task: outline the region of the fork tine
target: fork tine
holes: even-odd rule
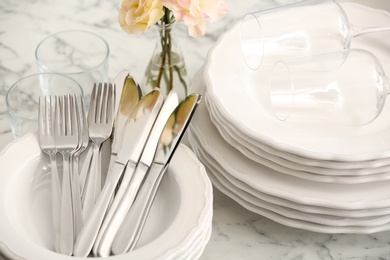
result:
[[[90,104],[88,114],[88,118],[89,122],[94,122],[95,120],[96,113],[95,113],[97,106],[97,90],[98,87],[95,82],[94,85],[90,100]]]
[[[51,122],[51,112],[50,101],[47,96],[43,96],[40,100],[41,104],[40,105],[40,116],[41,114],[40,126],[42,130],[42,134],[45,136],[50,136],[51,134],[51,132],[50,132],[52,128],[50,124]]]
[[[105,85],[103,83],[99,83],[98,94],[98,106],[96,110],[97,114],[95,121],[95,122],[100,123],[104,122],[102,121],[103,117],[102,118],[103,111],[102,109],[104,105],[104,101]]]
[[[115,108],[115,90],[114,85],[110,83],[109,85],[109,89],[107,105],[107,122],[108,124],[113,125]]]
[[[61,127],[61,133],[64,137],[65,136],[67,132],[66,133],[67,121],[67,110],[66,112],[67,105],[66,107],[67,98],[66,96],[62,96],[60,97],[61,103],[60,101],[61,109],[61,115],[64,120],[62,120]]]
[[[79,131],[78,124],[78,112],[76,108],[77,104],[76,103],[76,97],[73,95],[70,96],[71,114],[71,127],[72,135],[78,134],[78,129]]]
[[[64,95],[63,98],[62,111],[64,116],[63,125],[63,129],[64,131],[62,132],[64,136],[71,135],[70,127],[71,121],[70,117],[71,115],[69,100],[69,95]]]
[[[40,96],[39,99],[38,119],[38,130],[41,135],[45,135],[44,130],[45,127],[44,122],[45,118],[44,120],[45,101],[43,96]]]
[[[57,96],[55,96],[55,118],[59,119],[62,118],[61,111],[60,98]],[[61,134],[61,121],[63,120],[54,120],[55,127],[54,128],[55,136],[60,136]]]
[[[81,119],[80,121],[82,125],[82,127],[86,132],[88,129],[88,125],[87,121],[85,108],[84,99],[80,96],[80,104],[81,110],[80,108],[81,115]]]
[[[46,99],[46,117],[48,130],[47,134],[50,136],[54,136],[55,122],[54,124],[55,112],[55,101],[53,97],[52,96],[48,96]],[[53,103],[54,101],[54,105]]]
[[[100,122],[102,123],[106,123],[107,121],[107,110],[108,92],[108,87],[107,83],[104,83],[103,86],[102,100],[101,113],[101,117]]]
[[[65,95],[65,100],[66,116],[66,120],[65,127],[66,131],[65,135],[71,136],[76,134],[77,127],[76,129],[74,128],[75,122],[74,123],[75,117],[74,112],[73,99],[72,95],[67,95],[66,97]]]

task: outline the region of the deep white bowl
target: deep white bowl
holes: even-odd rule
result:
[[[51,210],[51,189],[50,166],[48,156],[40,150],[36,133],[13,142],[0,153],[0,247],[1,251],[13,258],[38,259],[78,259],[54,252]],[[181,144],[176,152],[172,160],[169,168],[162,182],[136,250],[130,253],[109,257],[113,259],[148,259],[165,258],[186,250],[185,248],[191,243],[189,234],[203,228],[205,219],[210,216],[212,207],[212,187],[203,166],[197,159],[190,149]]]

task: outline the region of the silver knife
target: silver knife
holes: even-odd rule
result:
[[[114,255],[124,253],[133,250],[137,243],[152,205],[160,183],[172,157],[184,134],[186,129],[192,118],[201,99],[201,95],[193,94],[181,102],[168,121],[160,138],[154,160],[145,180],[141,187],[133,204],[126,216],[124,221],[113,242],[111,250]]]
[[[140,87],[135,81],[133,77],[128,74],[122,83],[123,86],[121,95],[114,124],[114,128],[111,147],[111,156],[110,160],[109,169],[112,167],[115,162],[116,157],[122,146],[124,130],[128,118],[132,113],[136,105],[142,97],[142,93]]]
[[[131,114],[135,106],[139,100],[143,96],[139,86],[129,74],[126,70],[120,72],[117,76],[114,81],[116,87],[121,89],[121,95],[118,102],[116,99],[115,106],[116,116],[114,124],[112,145],[111,150],[111,156],[109,164],[109,169],[115,161],[116,156],[120,149],[122,141],[123,130],[128,118]],[[80,172],[80,193],[83,194],[87,176],[91,166],[92,156],[93,150],[91,146],[87,147],[86,154],[82,168]],[[105,179],[105,175],[103,179]]]
[[[110,203],[115,190],[118,184],[124,170],[129,160],[134,160],[134,158],[140,157],[145,143],[148,136],[144,133],[150,131],[162,105],[163,102],[163,98],[159,90],[156,89],[143,97],[137,104],[132,114],[129,118],[130,122],[127,123],[122,147],[117,156],[116,161],[111,169],[103,188],[87,220],[85,218],[84,226],[77,239],[74,248],[74,255],[84,257],[88,256],[92,248]]]
[[[120,205],[128,186],[143,179],[143,175],[138,169],[139,165],[148,161],[150,166],[153,159],[154,152],[158,144],[159,138],[166,122],[178,104],[178,97],[177,93],[171,91],[167,97],[161,110],[151,131],[143,152],[141,157],[136,163],[128,164],[120,185],[119,189],[115,196],[114,200],[105,218],[102,226],[99,232],[98,237],[95,243],[93,251],[95,255],[104,256],[108,256],[110,253],[110,248],[117,229],[121,226],[118,223],[117,217],[118,206]]]

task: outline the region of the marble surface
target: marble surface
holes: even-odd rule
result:
[[[129,35],[121,30],[117,21],[117,13],[121,1],[97,0],[69,0],[65,1],[51,0],[1,0],[0,5],[0,150],[13,140],[11,133],[5,102],[6,91],[18,78],[37,72],[34,55],[35,48],[42,39],[49,34],[68,29],[84,29],[97,33],[106,39],[110,47],[109,75],[112,80],[122,69],[128,69],[136,79],[140,81],[154,45],[154,32],[148,32],[141,35]],[[390,231],[367,235],[341,234],[321,234],[287,227],[248,211],[215,189],[213,228],[212,235],[201,259],[363,259],[390,259]],[[245,13],[276,5],[287,3],[294,0],[227,0],[230,11],[223,20],[209,25],[205,36],[198,38],[188,37],[185,26],[179,26],[180,39],[185,56],[187,68],[190,78],[200,69],[210,48],[221,34],[238,21]],[[389,10],[389,1],[377,0],[355,0],[361,3]]]

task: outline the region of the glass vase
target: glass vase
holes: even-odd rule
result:
[[[156,87],[158,87],[165,98],[169,93],[172,90],[176,91],[181,102],[188,94],[188,77],[183,55],[180,45],[178,40],[172,32],[175,23],[169,23],[167,24],[159,24],[153,25],[156,35],[156,44],[151,58],[146,69],[142,86],[143,94],[148,93]]]

